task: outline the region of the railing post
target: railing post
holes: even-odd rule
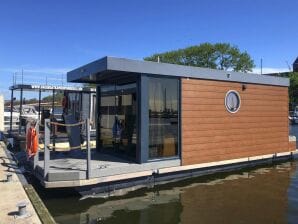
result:
[[[91,177],[91,157],[90,140],[90,121],[88,117],[86,120],[86,139],[87,137],[86,141],[87,155],[87,179],[90,179]]]
[[[19,128],[18,133],[21,134],[21,129],[22,125],[21,127],[22,123],[22,113],[23,99],[23,88],[21,88],[20,97],[19,113]]]
[[[49,170],[50,154],[49,146],[50,142],[50,119],[45,119],[44,130],[44,178],[46,181],[48,173]]]
[[[10,104],[11,102],[10,109],[10,134],[9,132],[10,136],[12,136],[12,131],[13,117],[13,111],[14,97],[14,91],[15,90],[11,89],[11,100]]]
[[[40,131],[39,124],[39,120],[37,120],[36,123],[36,131],[38,138],[38,148],[37,152],[34,156],[33,164],[34,168],[34,172],[35,171],[37,164],[38,166],[39,158],[39,150],[40,152],[39,143],[39,139],[40,133],[39,129]]]

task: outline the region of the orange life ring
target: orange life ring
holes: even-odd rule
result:
[[[27,145],[26,150],[29,157],[33,156],[37,153],[38,149],[38,134],[35,128],[31,127],[30,127],[27,132],[26,139]]]

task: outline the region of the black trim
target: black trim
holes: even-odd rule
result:
[[[178,114],[178,156],[180,157],[181,161],[181,166],[182,164],[182,133],[182,82],[180,77],[178,81],[179,88],[178,86],[179,97],[178,95],[179,99]]]
[[[139,159],[140,157],[139,163],[144,163],[148,162],[149,152],[149,123],[149,111],[148,107],[149,107],[148,86],[148,78],[147,74],[142,74],[140,75],[139,92],[140,90],[139,99],[140,99],[139,104],[139,115],[140,113],[139,120],[139,133],[140,155]]]
[[[99,108],[101,107],[101,90],[100,85],[97,85],[96,90],[96,118],[95,116],[96,122],[96,150],[99,151],[100,151],[102,145],[100,141],[101,137],[100,118],[101,116]]]

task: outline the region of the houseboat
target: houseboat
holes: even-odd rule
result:
[[[286,78],[194,67],[154,62],[133,60],[113,57],[104,57],[67,73],[68,82],[85,83],[96,85],[96,117],[95,121],[96,135],[96,148],[89,149],[81,153],[79,157],[70,156],[66,158],[48,156],[36,165],[36,174],[46,188],[71,187],[86,189],[90,187],[104,191],[145,184],[149,184],[172,180],[258,164],[271,162],[277,159],[288,159],[296,155],[296,138],[289,137],[288,104],[288,93],[289,79]]]

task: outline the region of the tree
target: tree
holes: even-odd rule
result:
[[[61,102],[63,98],[63,96],[64,96],[62,92],[56,92],[55,95],[55,101],[58,102],[56,101]],[[53,98],[53,95],[51,95],[53,94],[49,95],[43,98],[42,99],[43,102],[52,102]]]
[[[241,52],[237,46],[233,46],[227,43],[218,43],[214,44],[208,43],[203,43],[203,44],[192,46],[182,49],[175,50],[162,53],[158,53],[148,57],[145,57],[144,60],[151,61],[158,61],[158,57],[161,62],[176,64],[193,66],[200,67],[205,67],[214,69],[227,70],[239,71],[244,72],[252,71],[252,69],[255,65],[249,54],[245,51]]]
[[[97,85],[94,83],[83,83],[83,87],[92,88],[96,88]]]

